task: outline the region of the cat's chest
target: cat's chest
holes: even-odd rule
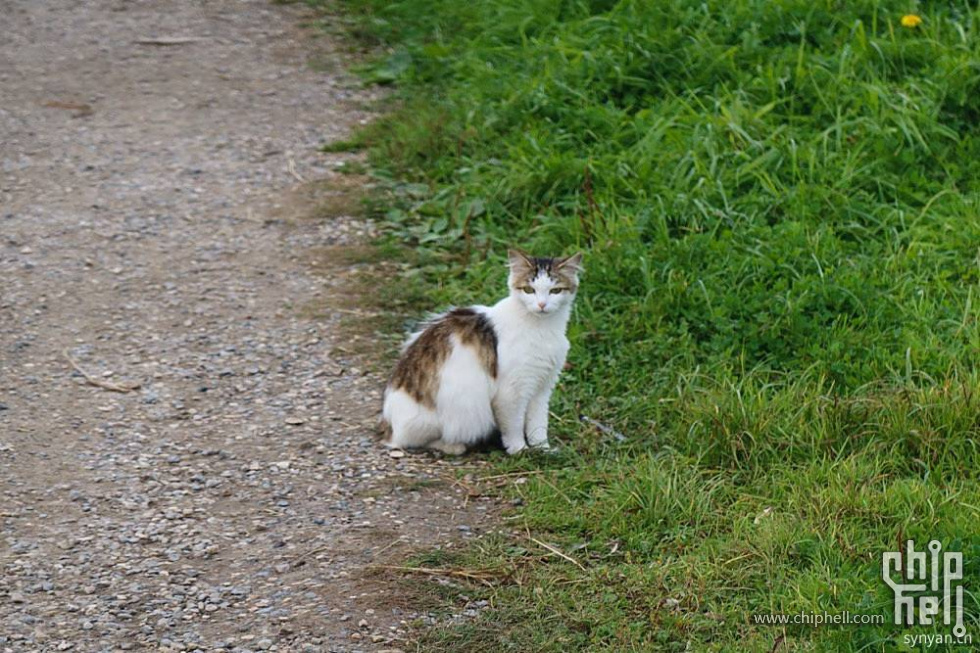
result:
[[[569,347],[568,339],[562,334],[538,334],[526,332],[515,337],[502,339],[498,345],[498,356],[505,373],[535,375],[550,375],[564,363]]]

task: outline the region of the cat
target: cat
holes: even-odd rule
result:
[[[569,346],[565,333],[583,269],[581,253],[563,258],[532,257],[515,250],[509,250],[509,295],[492,306],[459,307],[432,318],[407,340],[384,394],[383,419],[390,436],[386,445],[392,448],[428,448],[459,456],[470,446],[490,438],[497,429],[508,454],[516,454],[527,447],[548,449],[548,409],[550,397],[566,359]]]

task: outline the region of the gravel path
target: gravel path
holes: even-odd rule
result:
[[[349,270],[336,263],[314,275],[308,253],[357,244],[371,227],[352,218],[310,219],[345,156],[322,154],[317,146],[346,134],[372,96],[332,70],[343,71],[343,54],[328,38],[303,31],[304,9],[256,0],[0,0],[4,36],[0,50],[0,651],[232,650],[347,651],[403,648],[414,618],[411,583],[373,569],[420,547],[449,546],[492,527],[493,502],[468,496],[450,480],[456,463],[425,457],[390,458],[373,439],[381,380],[360,370],[338,327],[340,309],[311,311],[309,306],[338,306]],[[109,390],[138,383],[128,394]]]

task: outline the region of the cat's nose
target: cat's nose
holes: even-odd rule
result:
[[[537,303],[538,307],[543,311],[546,305],[546,301],[538,301]]]

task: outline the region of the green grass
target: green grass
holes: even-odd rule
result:
[[[974,3],[893,1],[487,0],[483,2],[345,0],[351,31],[377,55],[362,72],[368,82],[394,84],[394,106],[382,120],[335,149],[366,148],[373,174],[387,183],[381,209],[390,243],[407,243],[414,263],[395,284],[425,290],[429,307],[493,301],[504,292],[504,251],[511,244],[545,255],[585,250],[586,274],[570,330],[572,369],[565,373],[552,406],[559,455],[500,461],[500,471],[541,470],[507,490],[525,498],[510,522],[579,561],[579,568],[523,536],[486,541],[452,563],[505,571],[495,588],[482,590],[495,606],[475,621],[426,633],[423,650],[481,651],[656,650],[905,650],[902,634],[946,631],[921,627],[766,627],[751,624],[750,612],[891,612],[890,594],[880,579],[880,556],[906,538],[937,539],[967,554],[969,631],[980,638],[975,592],[980,581],[978,438],[980,428],[980,15]],[[626,435],[624,443],[577,419],[582,413]],[[915,29],[900,26],[905,12],[923,16]]]

